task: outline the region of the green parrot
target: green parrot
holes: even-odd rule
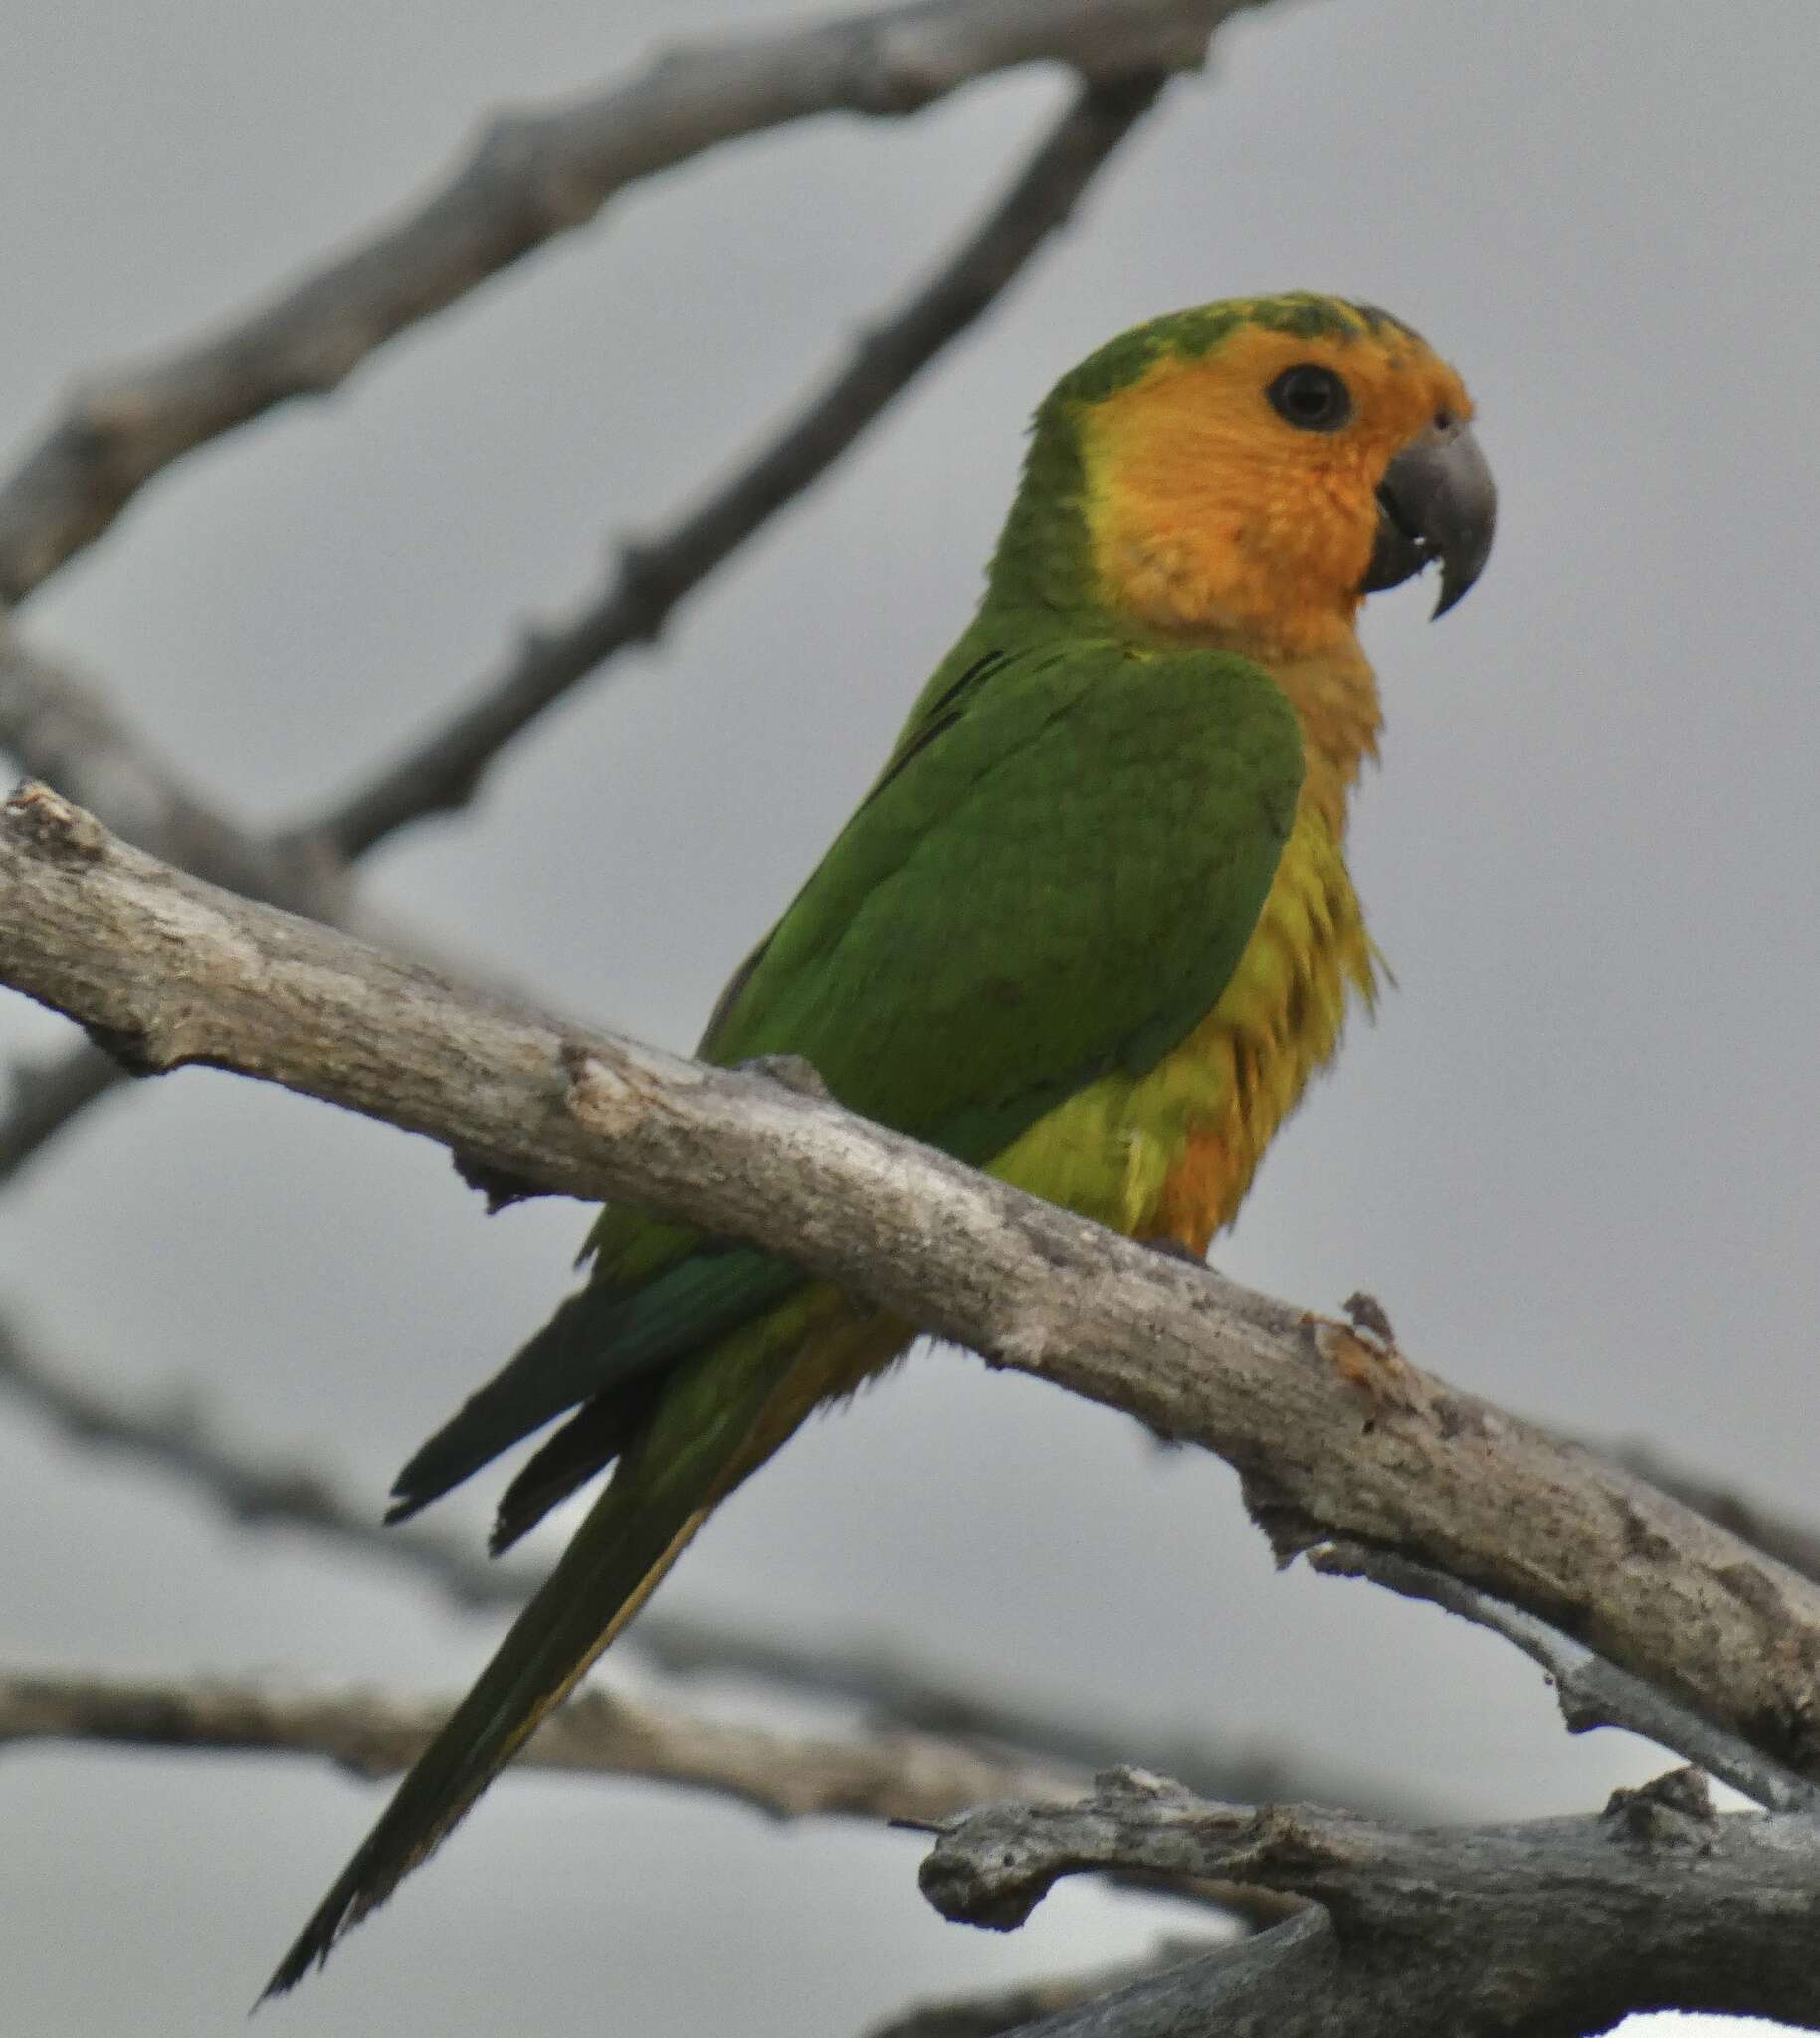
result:
[[[1200,1256],[1237,1211],[1265,1145],[1338,1042],[1349,998],[1373,996],[1373,955],[1343,859],[1348,794],[1381,726],[1376,684],[1353,631],[1362,596],[1440,562],[1439,615],[1474,584],[1492,545],[1495,498],[1461,379],[1407,325],[1371,306],[1302,293],[1214,304],[1154,320],[1110,342],[1065,376],[1037,410],[1022,478],[976,615],[923,690],[878,779],[775,926],[732,977],[699,1049],[717,1065],[781,1054],[805,1057],[842,1104],[1115,1230]],[[410,1515],[521,1440],[566,1415],[505,1490],[493,1543],[501,1550],[609,1465],[614,1471],[549,1578],[427,1749],[278,1968],[267,1993],[288,1989],[433,1850],[643,1603],[709,1513],[820,1405],[848,1395],[904,1353],[916,1327],[753,1248],[633,1207],[608,1207],[591,1233],[589,1280],[403,1469],[392,1518]]]

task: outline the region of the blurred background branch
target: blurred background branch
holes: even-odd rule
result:
[[[1008,68],[1044,61],[1069,65],[1092,87],[1197,66],[1217,23],[1253,0],[913,0],[866,14],[675,49],[634,79],[548,108],[497,115],[468,161],[415,208],[242,318],[164,358],[92,379],[0,490],[0,601],[14,605],[110,526],[137,490],[176,459],[288,399],[331,392],[373,351],[558,234],[588,224],[612,194],[708,148],[790,121],[836,112],[893,117],[915,113],[967,83]]]
[[[1442,1815],[1415,1784],[1391,1788],[1361,1773],[1350,1775],[1251,1731],[1228,1737],[1189,1732],[1132,1709],[1120,1716],[1073,1709],[1057,1694],[1013,1696],[984,1677],[936,1671],[927,1661],[878,1643],[792,1640],[763,1625],[685,1614],[662,1603],[641,1613],[626,1639],[653,1667],[677,1679],[726,1679],[854,1708],[873,1728],[932,1735],[1062,1765],[1079,1777],[1132,1759],[1175,1775],[1201,1794],[1234,1801],[1309,1800],[1415,1822]],[[239,1528],[293,1531],[422,1585],[463,1611],[516,1610],[543,1580],[547,1567],[522,1560],[489,1561],[475,1553],[473,1538],[420,1520],[388,1528],[318,1466],[300,1456],[260,1456],[237,1448],[210,1420],[200,1395],[182,1387],[153,1403],[136,1403],[91,1384],[64,1359],[47,1359],[40,1340],[0,1302],[0,1391],[81,1449],[115,1452],[210,1507]]]
[[[1066,1802],[1087,1787],[1082,1774],[895,1729],[816,1736],[681,1714],[596,1687],[578,1695],[540,1727],[518,1761],[537,1769],[658,1781],[728,1796],[782,1820],[836,1814],[882,1821],[926,1822],[1000,1796]],[[406,1700],[372,1689],[327,1693],[222,1681],[133,1680],[88,1674],[0,1673],[0,1745],[49,1740],[196,1752],[270,1752],[318,1756],[366,1780],[388,1777],[409,1766],[450,1709],[445,1702]]]
[[[1009,186],[955,251],[770,438],[756,455],[664,533],[627,546],[607,586],[560,625],[525,632],[517,652],[422,740],[312,822],[264,837],[228,820],[132,734],[94,684],[26,648],[0,624],[0,748],[148,851],[245,895],[368,934],[354,904],[346,865],[409,824],[466,802],[503,748],[617,652],[654,637],[675,605],[837,461],[924,368],[986,309],[1073,210],[1094,175],[1154,102],[1165,76],[1154,72],[1085,86]],[[118,1084],[123,1074],[90,1045],[14,1072],[0,1128],[0,1184],[10,1178],[80,1112]],[[5,492],[0,489],[0,554],[4,551]]]

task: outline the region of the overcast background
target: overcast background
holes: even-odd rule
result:
[[[678,1048],[841,821],[975,595],[1037,396],[1113,329],[1208,296],[1305,284],[1368,296],[1415,322],[1464,369],[1504,495],[1498,554],[1470,602],[1431,630],[1427,588],[1378,599],[1367,622],[1391,724],[1353,825],[1355,872],[1399,986],[1279,1142],[1219,1265],[1313,1306],[1372,1288],[1416,1359],[1501,1402],[1588,1434],[1637,1435],[1794,1508],[1813,1501],[1816,1068],[1814,365],[1820,22],[1809,0],[1639,6],[1325,0],[1240,19],[1096,188],[1080,223],[836,474],[682,613],[661,651],[628,659],[514,749],[473,814],[417,830],[374,863],[373,895],[561,1006]],[[472,683],[521,620],[590,586],[611,534],[653,523],[728,463],[970,215],[1065,90],[1037,73],[977,88],[912,123],[808,125],[687,165],[382,354],[333,404],[294,407],[185,464],[28,608],[33,641],[92,663],[141,726],[252,819],[303,815]],[[1570,1742],[1538,1673],[1494,1639],[1364,1586],[1275,1574],[1217,1462],[1148,1449],[1129,1424],[952,1353],[924,1356],[843,1418],[818,1424],[718,1517],[665,1594],[798,1636],[880,1636],[985,1681],[1420,1785],[1464,1816],[1587,1809],[1664,1761],[1609,1732]],[[704,0],[275,6],[264,0],[10,0],[0,96],[0,445],[23,445],[78,367],[172,341],[240,305],[419,187],[500,100],[565,92],[638,63],[662,36],[791,11]],[[190,1386],[251,1446],[315,1453],[377,1508],[392,1470],[560,1293],[583,1214],[545,1203],[489,1222],[438,1149],[248,1084],[193,1071],[100,1109],[0,1200],[0,1292],[94,1377],[134,1395]],[[429,1871],[261,2027],[284,2033],[851,2032],[913,1998],[1141,1948],[1170,1913],[1070,1888],[1009,1939],[941,1925],[915,1892],[917,1841],[828,1822],[787,1829],[673,1790],[528,1778],[505,1782]],[[226,2034],[380,1804],[379,1792],[306,1761],[25,1751],[0,1766],[0,1989],[20,2033]],[[0,1406],[0,1643],[10,1664],[344,1680],[453,1692],[480,1667],[494,1629],[300,1538],[247,1539],[157,1478],[71,1451]],[[64,1028],[7,1000],[0,1052],[60,1045]],[[456,1503],[479,1542],[489,1494]]]

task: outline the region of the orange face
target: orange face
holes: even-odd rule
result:
[[[1263,323],[1243,323],[1203,353],[1164,351],[1131,383],[1076,412],[1086,482],[1083,504],[1101,596],[1108,606],[1167,635],[1277,657],[1315,654],[1348,635],[1380,539],[1380,491],[1392,460],[1411,448],[1444,443],[1473,413],[1461,378],[1414,334],[1393,321],[1326,299],[1330,329],[1310,338]]]

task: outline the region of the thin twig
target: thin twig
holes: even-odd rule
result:
[[[1326,1575],[1365,1578],[1399,1594],[1434,1604],[1505,1638],[1537,1663],[1553,1683],[1563,1719],[1570,1733],[1611,1726],[1639,1734],[1722,1780],[1769,1810],[1820,1813],[1820,1786],[1765,1756],[1739,1735],[1725,1732],[1633,1674],[1620,1669],[1533,1615],[1498,1601],[1433,1568],[1358,1544],[1328,1543],[1306,1552],[1312,1567]]]
[[[216,884],[297,912],[415,956],[451,966],[421,935],[370,906],[353,889],[350,872],[326,843],[303,835],[261,836],[212,805],[127,722],[98,684],[69,664],[31,649],[0,619],[0,746],[30,773],[102,815],[123,838]],[[115,1059],[93,1045],[81,1044],[36,1062],[20,1062],[8,1073],[6,1111],[0,1118],[0,1184],[10,1178],[84,1109],[123,1083],[127,1074]],[[463,959],[464,976],[487,977]]]
[[[1099,1708],[1090,1715],[1045,1698],[1022,1697],[932,1669],[893,1647],[831,1644],[813,1648],[763,1632],[674,1613],[661,1606],[642,1614],[628,1636],[657,1668],[671,1674],[746,1677],[787,1687],[808,1688],[855,1703],[873,1720],[967,1741],[1021,1749],[1091,1772],[1133,1759],[1189,1780],[1198,1792],[1238,1801],[1306,1800],[1383,1816],[1418,1820],[1440,1816],[1439,1807],[1400,1781],[1392,1785],[1358,1773],[1340,1774],[1247,1733],[1189,1733],[1157,1719]]]
[[[50,1057],[17,1064],[7,1074],[5,1115],[0,1120],[0,1184],[4,1183],[41,1151],[85,1109],[124,1085],[128,1076],[117,1061],[98,1047],[84,1043]]]
[[[90,379],[0,490],[0,603],[15,603],[108,528],[141,486],[176,459],[288,399],[331,392],[374,350],[553,237],[588,224],[616,191],[715,145],[792,121],[835,112],[890,117],[913,113],[972,80],[1036,61],[1063,62],[1092,82],[1198,65],[1213,27],[1243,0],[913,0],[866,14],[676,48],[635,77],[562,103],[497,116],[462,165],[425,200],[241,317],[170,354]]]
[[[261,837],[209,802],[124,719],[97,683],[68,663],[35,651],[0,617],[0,750],[10,754],[21,769],[101,815],[126,840],[219,886],[323,919],[339,920],[347,885],[338,860],[315,846]]]

